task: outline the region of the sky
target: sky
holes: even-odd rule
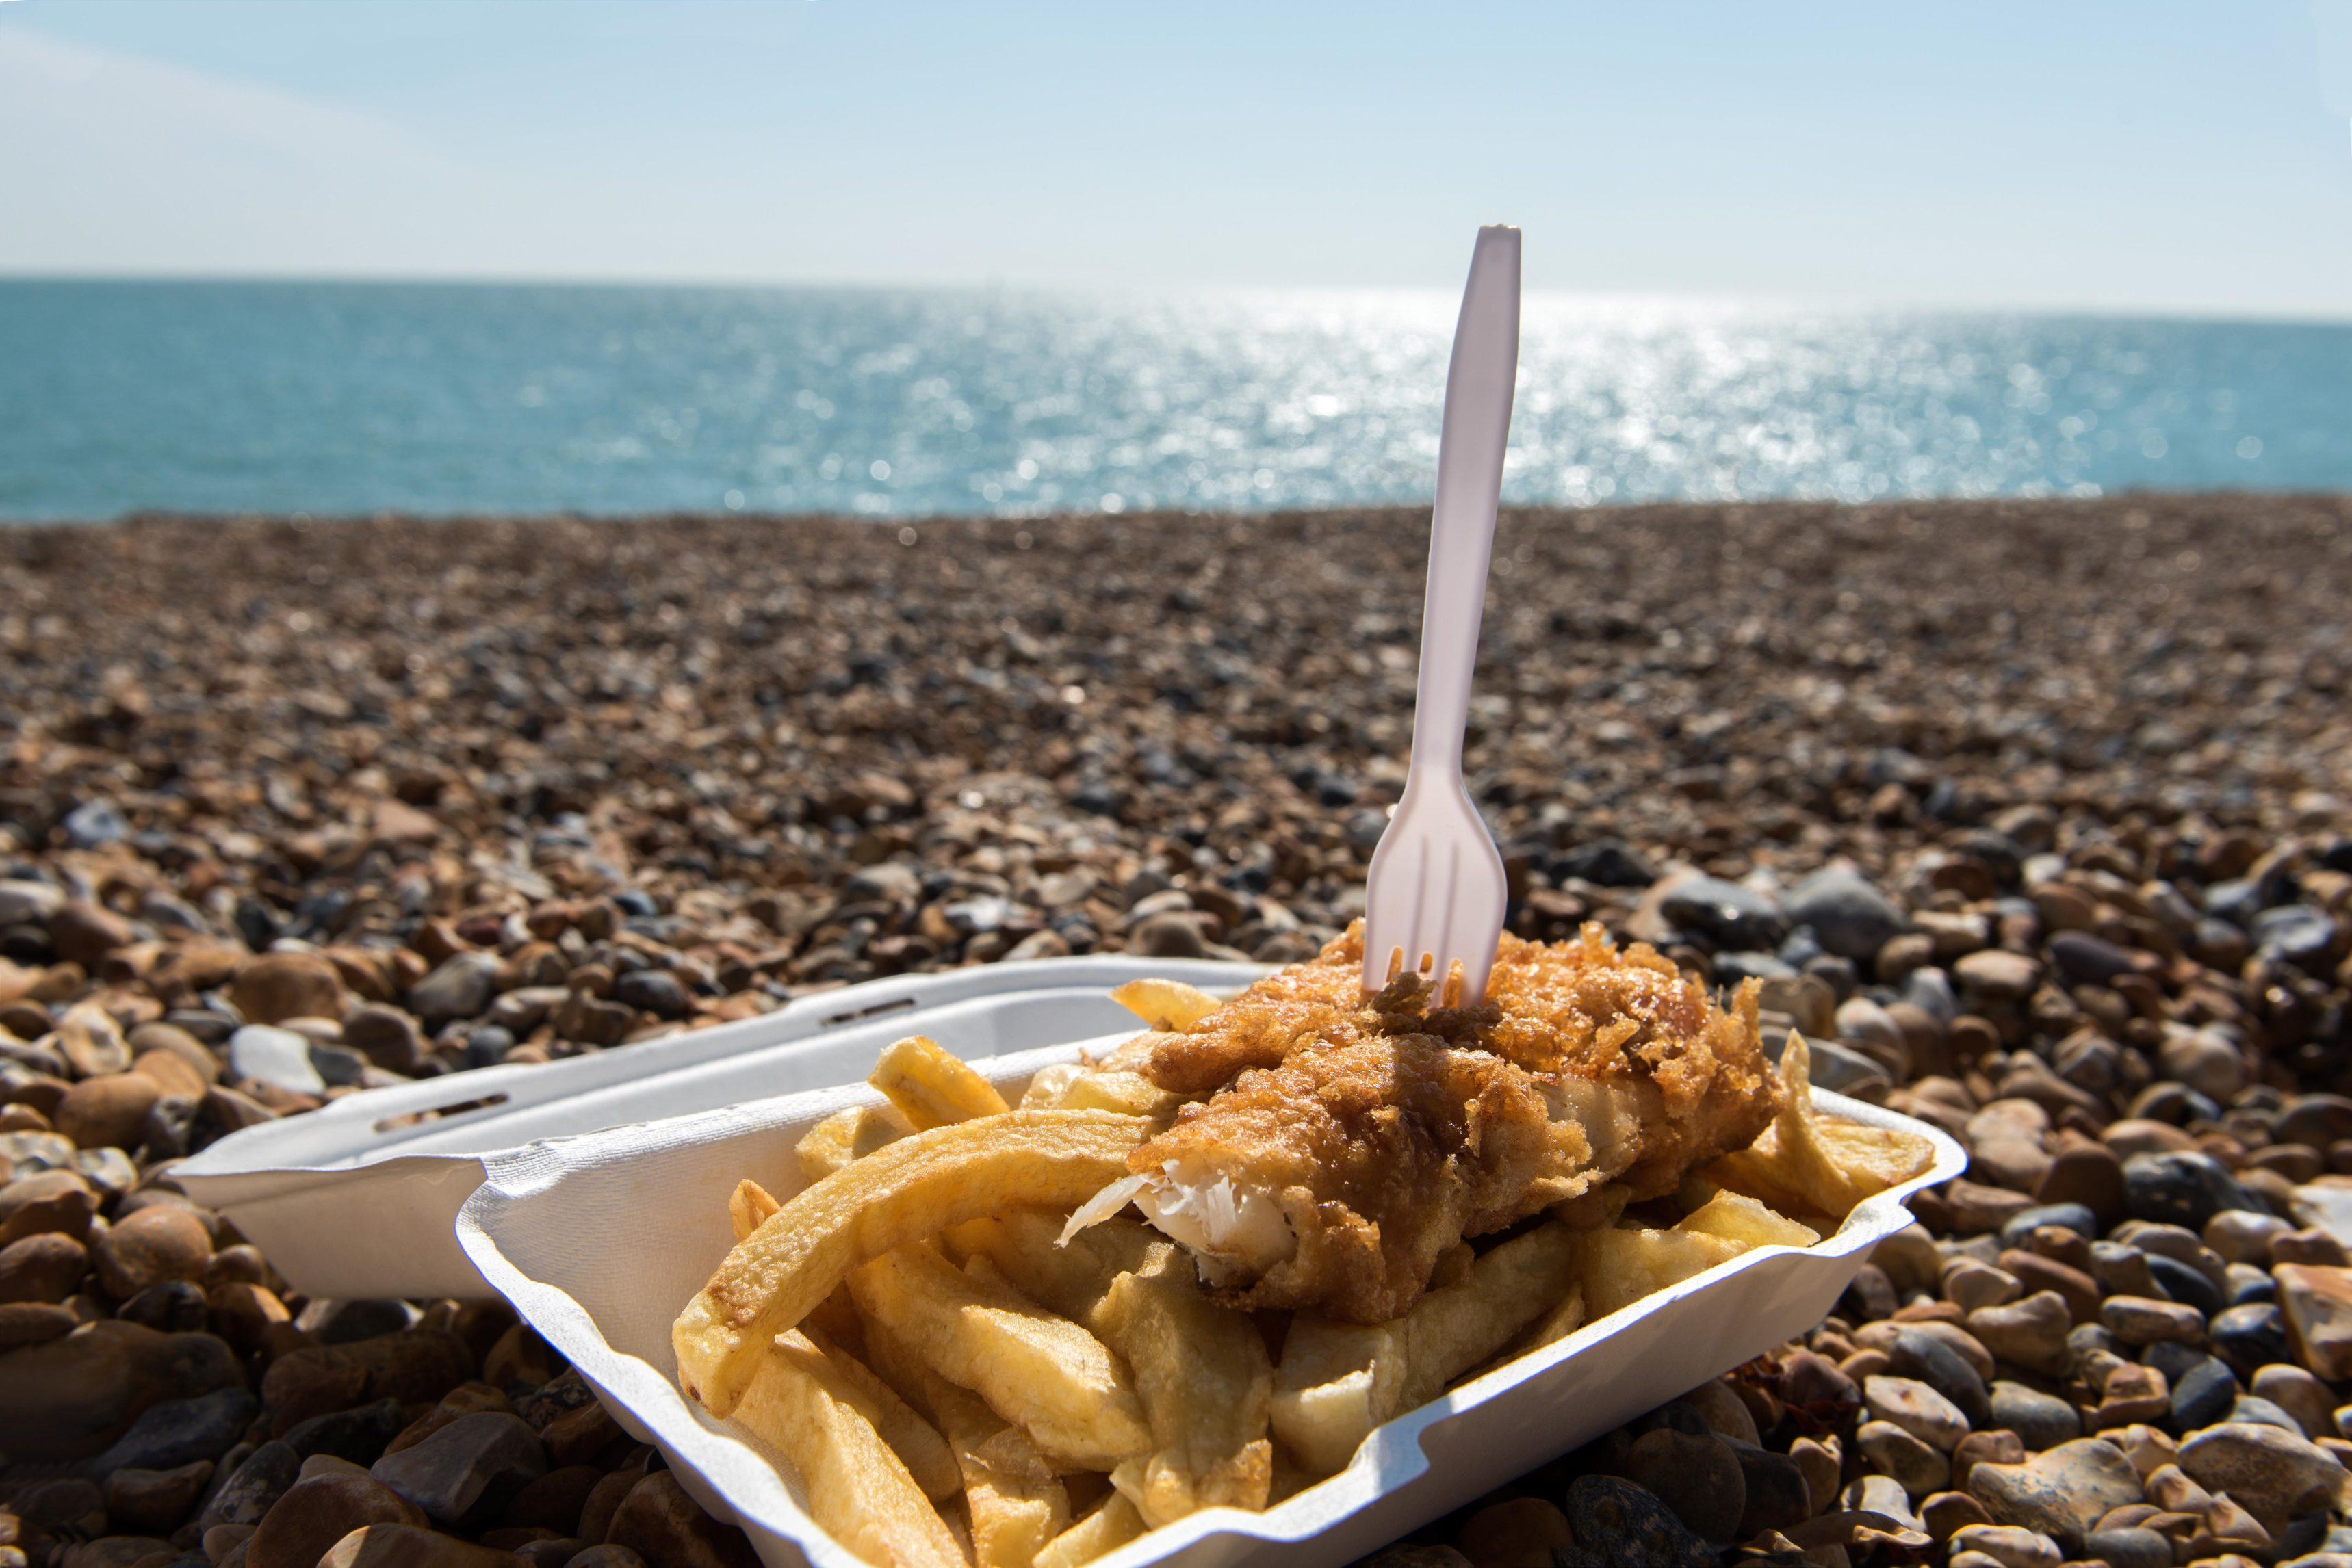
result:
[[[950,284],[1456,287],[1468,235],[1484,221],[1523,226],[1529,287],[1619,294],[2352,319],[2352,3],[1666,5],[1295,4],[918,4],[918,0],[520,4],[450,0],[0,0],[0,274],[460,277]]]

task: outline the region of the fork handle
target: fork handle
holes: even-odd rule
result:
[[[1513,399],[1518,348],[1521,233],[1511,226],[1486,226],[1479,231],[1454,337],[1445,394],[1433,519],[1409,782],[1459,775]]]

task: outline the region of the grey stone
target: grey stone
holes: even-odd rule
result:
[[[2044,1451],[2081,1437],[2080,1412],[2068,1401],[2008,1379],[1994,1383],[1990,1396],[1991,1426],[2014,1431],[2031,1451]]]
[[[460,953],[449,957],[412,988],[408,995],[409,1008],[427,1030],[455,1019],[474,1018],[483,1012],[494,998],[500,960],[488,953]]]
[[[417,1505],[440,1525],[459,1525],[491,1511],[521,1487],[546,1472],[546,1461],[538,1438],[525,1423],[509,1413],[484,1412],[461,1416],[406,1448],[380,1458],[369,1472],[374,1479]]]
[[[257,1525],[268,1511],[298,1479],[301,1461],[287,1443],[273,1440],[257,1448],[231,1473],[209,1500],[198,1521],[206,1528],[220,1524]]]
[[[1903,911],[1869,882],[1850,870],[1833,868],[1818,873],[1798,883],[1787,901],[1788,916],[1798,925],[1811,927],[1824,950],[1863,964],[1872,959],[1886,941],[1908,928],[1909,923]]]
[[[1557,1568],[1715,1568],[1715,1552],[1654,1495],[1633,1482],[1612,1476],[1590,1475],[1580,1478],[1570,1487],[1563,1506],[1577,1544],[1556,1554]]]
[[[1661,915],[1677,930],[1701,938],[1721,950],[1752,950],[1776,947],[1788,930],[1788,919],[1780,907],[1766,896],[1738,884],[1703,875],[1680,880],[1666,891],[1659,906]]]
[[[236,1445],[260,1408],[253,1396],[242,1388],[225,1388],[196,1397],[162,1402],[148,1407],[111,1446],[82,1467],[85,1473],[100,1478],[119,1469],[169,1470],[199,1460],[216,1460]]]

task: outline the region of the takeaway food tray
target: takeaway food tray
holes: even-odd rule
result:
[[[1265,965],[1107,955],[1010,963],[877,980],[814,994],[755,1019],[545,1064],[489,1068],[345,1096],[313,1113],[243,1129],[173,1167],[188,1196],[227,1215],[299,1291],[328,1299],[480,1297],[491,1291],[454,1238],[457,1213],[482,1179],[486,1156],[538,1140],[708,1110],[864,1079],[881,1049],[909,1033],[923,1032],[961,1058],[993,1057],[1037,1040],[1094,1036],[1134,1021],[1107,993],[1129,979],[1160,975],[1224,993],[1267,973]]]
[[[714,1516],[740,1522],[769,1568],[855,1568],[859,1561],[821,1531],[803,1510],[801,1490],[752,1439],[690,1403],[677,1387],[670,1324],[733,1241],[726,1197],[746,1175],[783,1198],[803,1186],[791,1151],[807,1127],[842,1107],[880,1100],[862,1082],[528,1146],[484,1157],[482,1180],[457,1215],[457,1242],[489,1283],[593,1385],[624,1428],[661,1448],[682,1482]],[[1826,1313],[1874,1245],[1910,1223],[1905,1197],[1960,1173],[1966,1155],[1948,1135],[1913,1119],[1817,1089],[1817,1107],[1872,1125],[1897,1127],[1930,1142],[1936,1157],[1927,1172],[1861,1204],[1838,1231],[1811,1249],[1759,1248],[1591,1323],[1376,1429],[1346,1469],[1262,1513],[1212,1508],[1097,1559],[1101,1568],[1181,1563],[1188,1568],[1318,1568],[1347,1563],[1809,1328]],[[975,1067],[1013,1100],[1037,1070],[1132,1038],[1132,1024],[1116,1033],[980,1061]]]

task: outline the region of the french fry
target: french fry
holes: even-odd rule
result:
[[[967,1065],[924,1036],[912,1036],[892,1044],[881,1053],[867,1082],[884,1095],[917,1131],[1003,1113],[1010,1109],[1001,1094]]]
[[[746,1178],[740,1182],[729,1200],[730,1214],[736,1240],[740,1243],[778,1209],[782,1204],[755,1181]]]
[[[1925,1141],[1905,1134],[1817,1115],[1812,1105],[1810,1080],[1810,1050],[1801,1034],[1791,1030],[1779,1065],[1786,1091],[1780,1114],[1748,1148],[1720,1156],[1702,1173],[1710,1180],[1759,1198],[1780,1212],[1811,1210],[1842,1221],[1861,1200],[1924,1171],[1933,1161],[1933,1150]]]
[[[1126,1156],[1150,1133],[1149,1122],[1097,1112],[1023,1111],[936,1128],[904,1138],[852,1163],[798,1193],[731,1250],[674,1323],[672,1334],[681,1386],[716,1415],[731,1414],[771,1339],[795,1325],[861,1263],[963,1221],[1020,1204],[1074,1206],[1126,1173]]]
[[[1164,1117],[1182,1102],[1182,1097],[1163,1090],[1139,1072],[1105,1067],[1080,1071],[1055,1082],[1033,1100],[1024,1094],[1024,1103],[1071,1109],[1096,1109],[1157,1118]]]
[[[862,1403],[861,1410],[928,1498],[937,1502],[952,1497],[961,1487],[959,1467],[944,1437],[887,1382],[858,1359],[817,1332],[798,1329],[815,1345]]]
[[[795,1158],[805,1180],[813,1183],[906,1135],[909,1129],[885,1107],[864,1105],[846,1108],[823,1119],[804,1134],[795,1148]]]
[[[763,1348],[733,1416],[751,1434],[781,1453],[798,1473],[807,1511],[820,1526],[862,1560],[891,1568],[961,1568],[965,1560],[952,1532],[864,1411],[862,1396],[806,1336],[792,1331]]]
[[[1075,1081],[1095,1070],[1088,1062],[1077,1061],[1050,1064],[1037,1071],[1024,1090],[1019,1104],[1020,1109],[1052,1109],[1060,1107],[1062,1097]]]
[[[1024,1430],[1044,1454],[1074,1465],[1103,1469],[1150,1449],[1151,1436],[1127,1375],[1108,1347],[1081,1326],[1032,1303],[1005,1286],[960,1271],[934,1248],[902,1248],[860,1267],[849,1278],[860,1311],[909,1345],[940,1375],[979,1394],[997,1413]]]
[[[1344,1467],[1370,1431],[1392,1416],[1434,1398],[1454,1378],[1494,1354],[1521,1329],[1560,1301],[1570,1289],[1581,1249],[1578,1234],[1548,1223],[1495,1248],[1476,1260],[1465,1281],[1426,1293],[1403,1317],[1374,1325],[1344,1324],[1303,1312],[1292,1320],[1276,1371],[1271,1421],[1276,1437],[1307,1469],[1326,1475]]]
[[[1566,1297],[1537,1322],[1525,1336],[1517,1354],[1525,1354],[1566,1337],[1582,1325],[1586,1316],[1584,1298],[1580,1285],[1571,1285]]]
[[[1041,1548],[1068,1526],[1072,1515],[1065,1484],[1026,1435],[997,1416],[979,1396],[938,1375],[897,1335],[877,1322],[868,1322],[867,1336],[877,1371],[928,1407],[946,1439],[962,1477],[975,1568],[1030,1568]]]
[[[1183,1031],[1222,1005],[1217,998],[1192,985],[1163,978],[1136,978],[1111,990],[1110,998],[1137,1016],[1154,1032]]]
[[[1034,1568],[1078,1568],[1141,1536],[1148,1527],[1133,1503],[1122,1493],[1114,1491],[1098,1509],[1055,1537],[1035,1558]]]
[[[1749,1244],[1728,1237],[1695,1231],[1614,1228],[1577,1233],[1575,1276],[1590,1316],[1597,1319],[1749,1249]]]
[[[1715,1195],[1675,1227],[1676,1230],[1725,1237],[1755,1247],[1776,1245],[1803,1248],[1815,1245],[1821,1239],[1811,1228],[1781,1215],[1757,1199],[1725,1188]]]
[[[1262,1335],[1247,1316],[1213,1301],[1200,1287],[1193,1263],[1173,1244],[1135,1222],[1112,1218],[1060,1245],[1061,1216],[1025,1208],[960,1227],[946,1238],[950,1248],[991,1262],[1025,1293],[1090,1328],[1126,1360],[1153,1435],[1153,1452],[1112,1474],[1154,1528],[1206,1506],[1264,1509],[1271,1481],[1272,1452],[1268,1437],[1273,1372]]]

